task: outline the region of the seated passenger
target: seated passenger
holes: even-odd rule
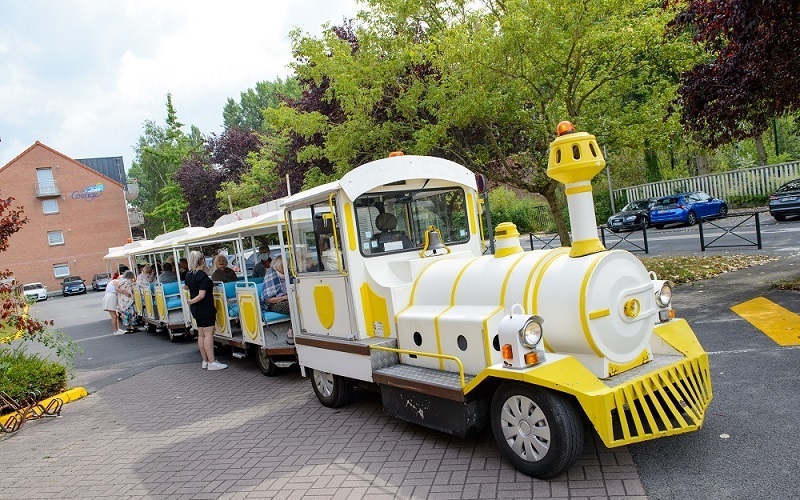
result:
[[[253,269],[253,277],[261,277],[265,276],[267,269],[269,269],[271,261],[270,251],[269,246],[265,245],[259,247],[258,260]]]
[[[163,283],[174,282],[178,281],[178,277],[173,268],[172,264],[166,261],[163,265],[163,271],[158,276],[159,282]]]
[[[271,311],[284,314],[290,314],[285,273],[281,255],[272,260],[271,266],[267,269],[260,298],[261,306],[264,311]],[[293,345],[294,341],[292,328],[287,331],[287,343]]]
[[[228,282],[237,281],[237,276],[233,269],[228,268],[228,259],[223,255],[218,255],[214,261],[216,270],[211,275],[212,281],[221,282]]]

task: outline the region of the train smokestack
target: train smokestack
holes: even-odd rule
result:
[[[548,168],[548,176],[564,184],[566,193],[573,241],[569,257],[581,257],[606,250],[598,238],[595,219],[595,213],[591,182],[592,177],[604,168],[605,162],[594,136],[584,132],[575,132],[574,126],[567,121],[558,124],[558,136],[550,145]]]

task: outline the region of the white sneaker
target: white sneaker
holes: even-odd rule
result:
[[[219,362],[217,361],[213,361],[215,362],[208,363],[207,370],[212,371],[217,370],[221,370],[227,368],[227,365]]]
[[[112,335],[124,335],[126,333],[125,330],[121,329],[119,329]]]
[[[203,369],[207,369],[209,364],[207,361],[203,360],[201,364],[201,368]]]

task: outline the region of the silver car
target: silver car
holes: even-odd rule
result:
[[[47,300],[48,297],[47,292],[47,288],[41,283],[31,283],[23,285],[23,292],[26,297],[31,297],[36,299],[36,301]]]

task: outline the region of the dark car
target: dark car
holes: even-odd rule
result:
[[[658,229],[662,228],[667,224],[679,223],[691,226],[695,224],[699,218],[722,217],[727,216],[728,210],[726,202],[720,199],[714,198],[703,192],[696,191],[657,198],[650,210],[650,220],[652,225]]]
[[[105,290],[108,284],[111,279],[110,273],[99,273],[94,275],[91,284],[92,288],[96,291]]]
[[[608,219],[607,224],[608,228],[613,232],[617,232],[623,229],[634,230],[649,227],[650,222],[649,213],[655,199],[644,199],[631,202],[624,206],[621,211],[613,215]]]
[[[80,276],[68,276],[62,279],[62,292],[64,296],[78,294],[86,293],[86,289],[85,282]]]
[[[770,213],[776,221],[783,221],[789,216],[796,215],[800,215],[800,179],[796,179],[788,182],[776,190],[776,192],[770,195],[769,208]]]

